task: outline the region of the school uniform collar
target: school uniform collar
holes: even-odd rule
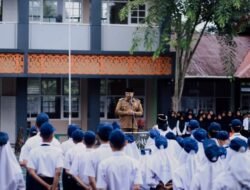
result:
[[[41,146],[50,146],[51,144],[47,142],[43,142],[42,141]]]
[[[125,152],[123,151],[115,151],[114,153],[113,151],[113,156],[124,156],[125,154]]]

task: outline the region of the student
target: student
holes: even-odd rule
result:
[[[90,189],[89,180],[88,176],[86,175],[84,175],[84,170],[86,166],[87,159],[91,156],[91,152],[93,152],[96,139],[96,136],[94,132],[92,131],[86,131],[84,135],[84,142],[86,146],[86,150],[79,151],[73,160],[70,170],[70,174],[72,174],[74,178],[77,182],[78,183],[76,188],[77,190]]]
[[[219,123],[215,122],[211,122],[208,128],[208,134],[209,138],[215,141],[218,146],[219,144],[216,138],[217,136],[217,134],[220,130],[221,132],[221,127]]]
[[[230,140],[229,139],[229,135],[227,131],[219,131],[216,136],[218,143],[220,146],[227,148],[229,147]]]
[[[84,132],[82,130],[78,129],[76,129],[72,134],[72,138],[75,145],[75,146],[68,150],[65,155],[64,160],[64,168],[66,172],[64,174],[66,181],[63,183],[67,184],[67,189],[63,189],[66,190],[73,190],[77,188],[77,183],[74,179],[70,173],[70,169],[72,165],[73,161],[78,153],[86,150],[86,146],[83,143],[84,136]]]
[[[149,130],[149,136],[146,143],[145,148],[147,149],[151,149],[152,154],[154,153],[156,149],[155,142],[155,138],[159,136],[160,136],[160,132],[156,129],[153,128]]]
[[[110,146],[109,143],[109,137],[113,129],[112,125],[111,125],[107,123],[103,124],[100,124],[98,127],[97,132],[97,136],[98,136],[101,143],[101,145],[94,151],[91,154],[86,161],[86,166],[84,170],[84,175],[88,176],[91,187],[95,190],[96,188],[96,183],[97,171],[99,163],[103,160],[110,157],[112,155],[112,151]]]
[[[203,163],[199,168],[192,179],[191,186],[190,184],[190,189],[195,190],[212,190],[214,185],[214,180],[222,171],[222,169],[224,169],[218,161],[219,159],[219,148],[214,140],[208,139],[203,142],[204,146],[205,156],[206,154],[206,159]]]
[[[124,152],[129,156],[137,160],[140,159],[140,152],[134,139],[134,136],[131,134],[127,134],[125,135],[126,137],[126,146],[124,148]]]
[[[196,119],[192,119],[188,122],[187,127],[187,129],[185,134],[181,136],[185,137],[189,137],[192,136],[192,131],[193,133],[196,129],[200,128],[200,126],[199,121],[195,120]]]
[[[233,138],[235,139],[232,139],[229,145],[228,152],[227,150],[227,155],[226,159],[228,163],[229,163],[232,158],[233,158],[235,154],[240,153],[245,153],[247,150],[247,142],[241,138],[237,137]]]
[[[74,124],[70,124],[68,127],[67,131],[68,139],[69,140],[64,141],[61,145],[63,152],[64,156],[65,156],[67,151],[68,151],[76,145],[73,141],[72,134],[73,132],[79,128],[78,126]],[[62,176],[63,189],[66,190],[70,190],[71,188],[72,179],[71,176],[70,176],[66,173],[66,169],[64,167],[63,171]]]
[[[27,165],[29,173],[32,176],[33,184],[35,184],[34,189],[39,190],[46,190],[50,189],[54,190],[59,189],[59,180],[61,172],[63,165],[63,157],[62,150],[56,146],[52,146],[51,143],[53,139],[54,128],[53,127],[50,123],[46,122],[45,121],[40,128],[40,134],[42,138],[42,143],[37,147],[31,150],[30,153],[28,161],[28,165]]]
[[[8,134],[4,132],[0,132],[0,189],[3,190],[25,190],[25,184],[20,166],[14,154],[10,145],[9,140]]]
[[[231,126],[232,136],[230,137],[230,141],[231,140],[237,137],[242,139],[246,141],[247,143],[247,138],[241,135],[240,132],[242,129],[242,122],[238,119],[233,119],[231,122]]]
[[[29,137],[33,137],[33,136],[37,135],[38,131],[36,127],[37,126],[32,126],[29,130]]]
[[[114,130],[110,136],[110,145],[113,152],[112,156],[105,160],[101,161],[98,167],[97,184],[97,189],[120,190],[140,190],[140,186],[142,183],[142,179],[141,172],[139,168],[139,162],[132,158],[128,156],[122,151],[125,145],[126,141],[124,133],[120,130]]]
[[[198,150],[198,145],[197,141],[192,138],[188,137],[183,140],[185,154],[185,158],[186,156],[185,162],[181,163],[180,167],[179,167],[174,171],[173,178],[173,189],[175,190],[190,189],[190,184],[195,173],[199,163],[198,160],[197,154]]]

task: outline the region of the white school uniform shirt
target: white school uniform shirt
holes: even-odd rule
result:
[[[87,175],[84,175],[84,171],[87,164],[87,161],[91,155],[91,153],[95,150],[92,148],[86,148],[86,150],[84,151],[79,152],[76,156],[73,161],[70,169],[70,173],[75,176],[79,176],[79,177],[85,184],[89,184],[89,179]]]
[[[214,190],[214,185],[215,187],[214,180],[221,172],[222,172],[224,168],[223,167],[219,161],[211,163],[206,157],[206,159],[201,166],[200,163],[192,180],[190,187],[191,190]]]
[[[84,145],[83,142],[78,142],[80,143],[75,144],[75,146],[67,151],[64,158],[64,168],[68,170],[70,170],[71,166],[73,162],[73,161],[79,152],[85,151],[86,149],[85,143]]]
[[[186,158],[185,162],[174,171],[173,178],[173,189],[175,190],[190,189],[190,184],[195,173],[197,169],[199,164],[198,160],[198,156],[197,153],[186,153]]]
[[[21,150],[19,161],[21,161],[28,160],[30,152],[33,148],[39,147],[42,142],[42,139],[40,135],[40,132],[38,132],[37,135],[33,136],[28,139],[27,140],[23,146]],[[51,146],[55,146],[61,149],[61,145],[59,141],[54,137],[53,138],[53,139],[51,143],[50,142]]]
[[[84,171],[84,175],[86,175],[92,177],[97,177],[97,172],[98,166],[101,161],[106,159],[112,156],[112,151],[109,143],[105,144],[101,144],[98,148],[94,150],[88,158],[87,160],[87,164]]]
[[[50,144],[52,143],[42,143],[41,145],[31,150],[30,155],[28,161],[27,167],[36,170],[36,174],[39,175],[41,175],[47,177],[54,177],[56,168],[63,168],[63,154],[61,149],[52,145]]]
[[[248,139],[247,138],[243,136],[239,133],[234,133],[230,138],[230,140],[232,140],[237,137],[241,139],[246,141],[247,143]]]
[[[17,161],[9,142],[8,141],[6,145],[0,146],[0,189],[3,190],[25,190],[25,184],[22,173],[21,168],[18,162]]]
[[[140,160],[140,152],[135,142],[131,142],[133,143],[127,143],[127,144],[124,148],[124,152],[129,156],[133,158],[138,160],[139,158]]]
[[[75,146],[75,143],[74,143],[72,138],[69,138],[69,139],[63,142],[62,141],[61,147],[64,155],[65,155],[67,151]]]
[[[142,179],[141,172],[139,168],[139,162],[132,158],[128,156],[123,152],[121,151],[117,151],[119,152],[114,152],[112,156],[100,162],[99,166],[98,167],[97,184],[97,188],[103,189],[114,190],[133,190],[133,185],[137,184],[140,185],[142,184]]]
[[[243,119],[243,126],[244,130],[248,131],[249,129],[248,130],[249,124],[249,122],[250,118],[248,117],[247,117]]]

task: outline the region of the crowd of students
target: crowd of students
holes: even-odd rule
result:
[[[175,126],[171,126],[173,120],[162,113],[157,116],[157,123],[149,132],[149,137],[143,150],[138,149],[132,135],[124,133],[115,122],[113,125],[108,123],[98,125],[96,134],[92,131],[83,131],[76,125],[72,124],[68,126],[68,140],[61,143],[54,138],[54,128],[49,121],[49,117],[46,113],[42,113],[37,116],[36,123],[36,128],[32,128],[31,132],[32,136],[23,145],[18,163],[11,149],[8,139],[8,135],[0,131],[0,189],[7,190],[25,189],[32,190],[52,190],[60,189],[59,182],[62,177],[63,190],[99,189],[116,190],[138,190],[142,189],[149,190],[159,189],[194,190],[233,190],[250,189],[250,140],[241,134],[242,126],[242,120],[235,118],[230,121],[230,133],[222,128],[221,124],[214,121],[210,123],[205,127],[201,127],[201,123],[192,117],[185,124],[185,133],[179,133],[178,124],[179,117],[176,121]],[[26,180],[23,179],[20,165],[27,169]]]

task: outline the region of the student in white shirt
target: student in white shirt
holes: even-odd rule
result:
[[[62,150],[59,148],[51,145],[52,140],[53,138],[54,128],[50,123],[46,122],[45,121],[40,128],[40,134],[42,138],[42,143],[37,147],[31,150],[30,153],[27,166],[28,168],[29,173],[32,177],[33,182],[34,186],[34,189],[39,190],[46,190],[50,189],[54,190],[59,189],[59,186],[58,186],[62,168],[63,166],[63,157]]]
[[[207,139],[208,137],[207,131],[206,130],[202,128],[199,128],[193,132],[193,136],[196,141],[197,141],[198,145],[198,149],[197,156],[200,163],[202,162],[202,161],[205,157],[204,149],[203,145],[203,141]]]
[[[98,167],[97,184],[97,189],[104,190],[140,190],[140,186],[142,183],[142,179],[141,172],[139,168],[139,162],[136,160],[128,156],[122,151],[125,145],[125,137],[124,133],[120,130],[114,130],[110,136],[110,145],[113,152],[112,156],[100,162]]]
[[[64,141],[61,145],[64,156],[66,155],[66,152],[75,146],[75,142],[74,144],[72,137],[72,133],[76,130],[80,128],[75,124],[70,124],[68,127],[67,131],[68,139],[69,140]],[[64,167],[62,174],[62,179],[63,189],[65,190],[69,190],[71,189],[71,185],[72,179],[71,181],[71,176],[70,176],[66,173],[66,169]]]
[[[64,168],[66,171],[65,175],[67,179],[68,187],[67,185],[68,189],[74,189],[77,187],[77,183],[74,179],[70,173],[70,169],[72,165],[73,161],[78,153],[84,151],[86,151],[86,147],[84,143],[83,145],[84,133],[81,129],[76,129],[72,134],[72,138],[75,145],[75,146],[68,150],[65,155],[64,160]]]
[[[156,149],[155,142],[155,138],[161,135],[160,134],[160,133],[157,129],[153,128],[149,130],[149,136],[146,143],[145,148],[147,149],[151,149],[152,154],[154,153],[157,148]]]
[[[238,137],[246,141],[247,143],[247,138],[241,135],[240,132],[242,129],[242,122],[238,119],[233,119],[231,122],[231,129],[233,134],[232,135],[230,138],[230,140],[234,139],[234,138]]]
[[[109,137],[113,129],[112,125],[108,124],[109,123],[99,124],[97,131],[97,136],[98,136],[101,143],[101,144],[98,148],[93,151],[86,161],[86,166],[84,170],[84,175],[88,176],[91,187],[95,190],[96,189],[96,185],[97,171],[99,163],[109,157],[112,156],[112,152],[111,148],[109,144]]]
[[[92,156],[91,155],[91,152],[93,152],[96,139],[96,136],[94,132],[92,131],[86,131],[84,135],[84,142],[86,146],[86,150],[79,151],[76,156],[73,160],[70,170],[70,172],[77,182],[78,183],[76,189],[78,190],[85,189],[90,189],[89,180],[88,176],[84,175],[84,171],[87,163],[86,164],[88,157]]]
[[[127,155],[132,157],[133,158],[138,160],[139,158],[140,160],[140,151],[137,146],[136,141],[135,143],[134,136],[131,134],[127,134],[125,135],[126,137],[126,146],[124,147],[124,151]]]
[[[193,177],[198,167],[199,162],[198,159],[197,155],[198,149],[198,144],[196,140],[192,138],[188,137],[183,140],[185,155],[185,162],[181,163],[181,165],[174,171],[173,178],[173,189],[176,190],[190,189],[190,185]]]
[[[15,156],[8,140],[9,140],[8,134],[3,132],[0,132],[0,189],[3,190],[25,190],[25,184],[20,166]]]

